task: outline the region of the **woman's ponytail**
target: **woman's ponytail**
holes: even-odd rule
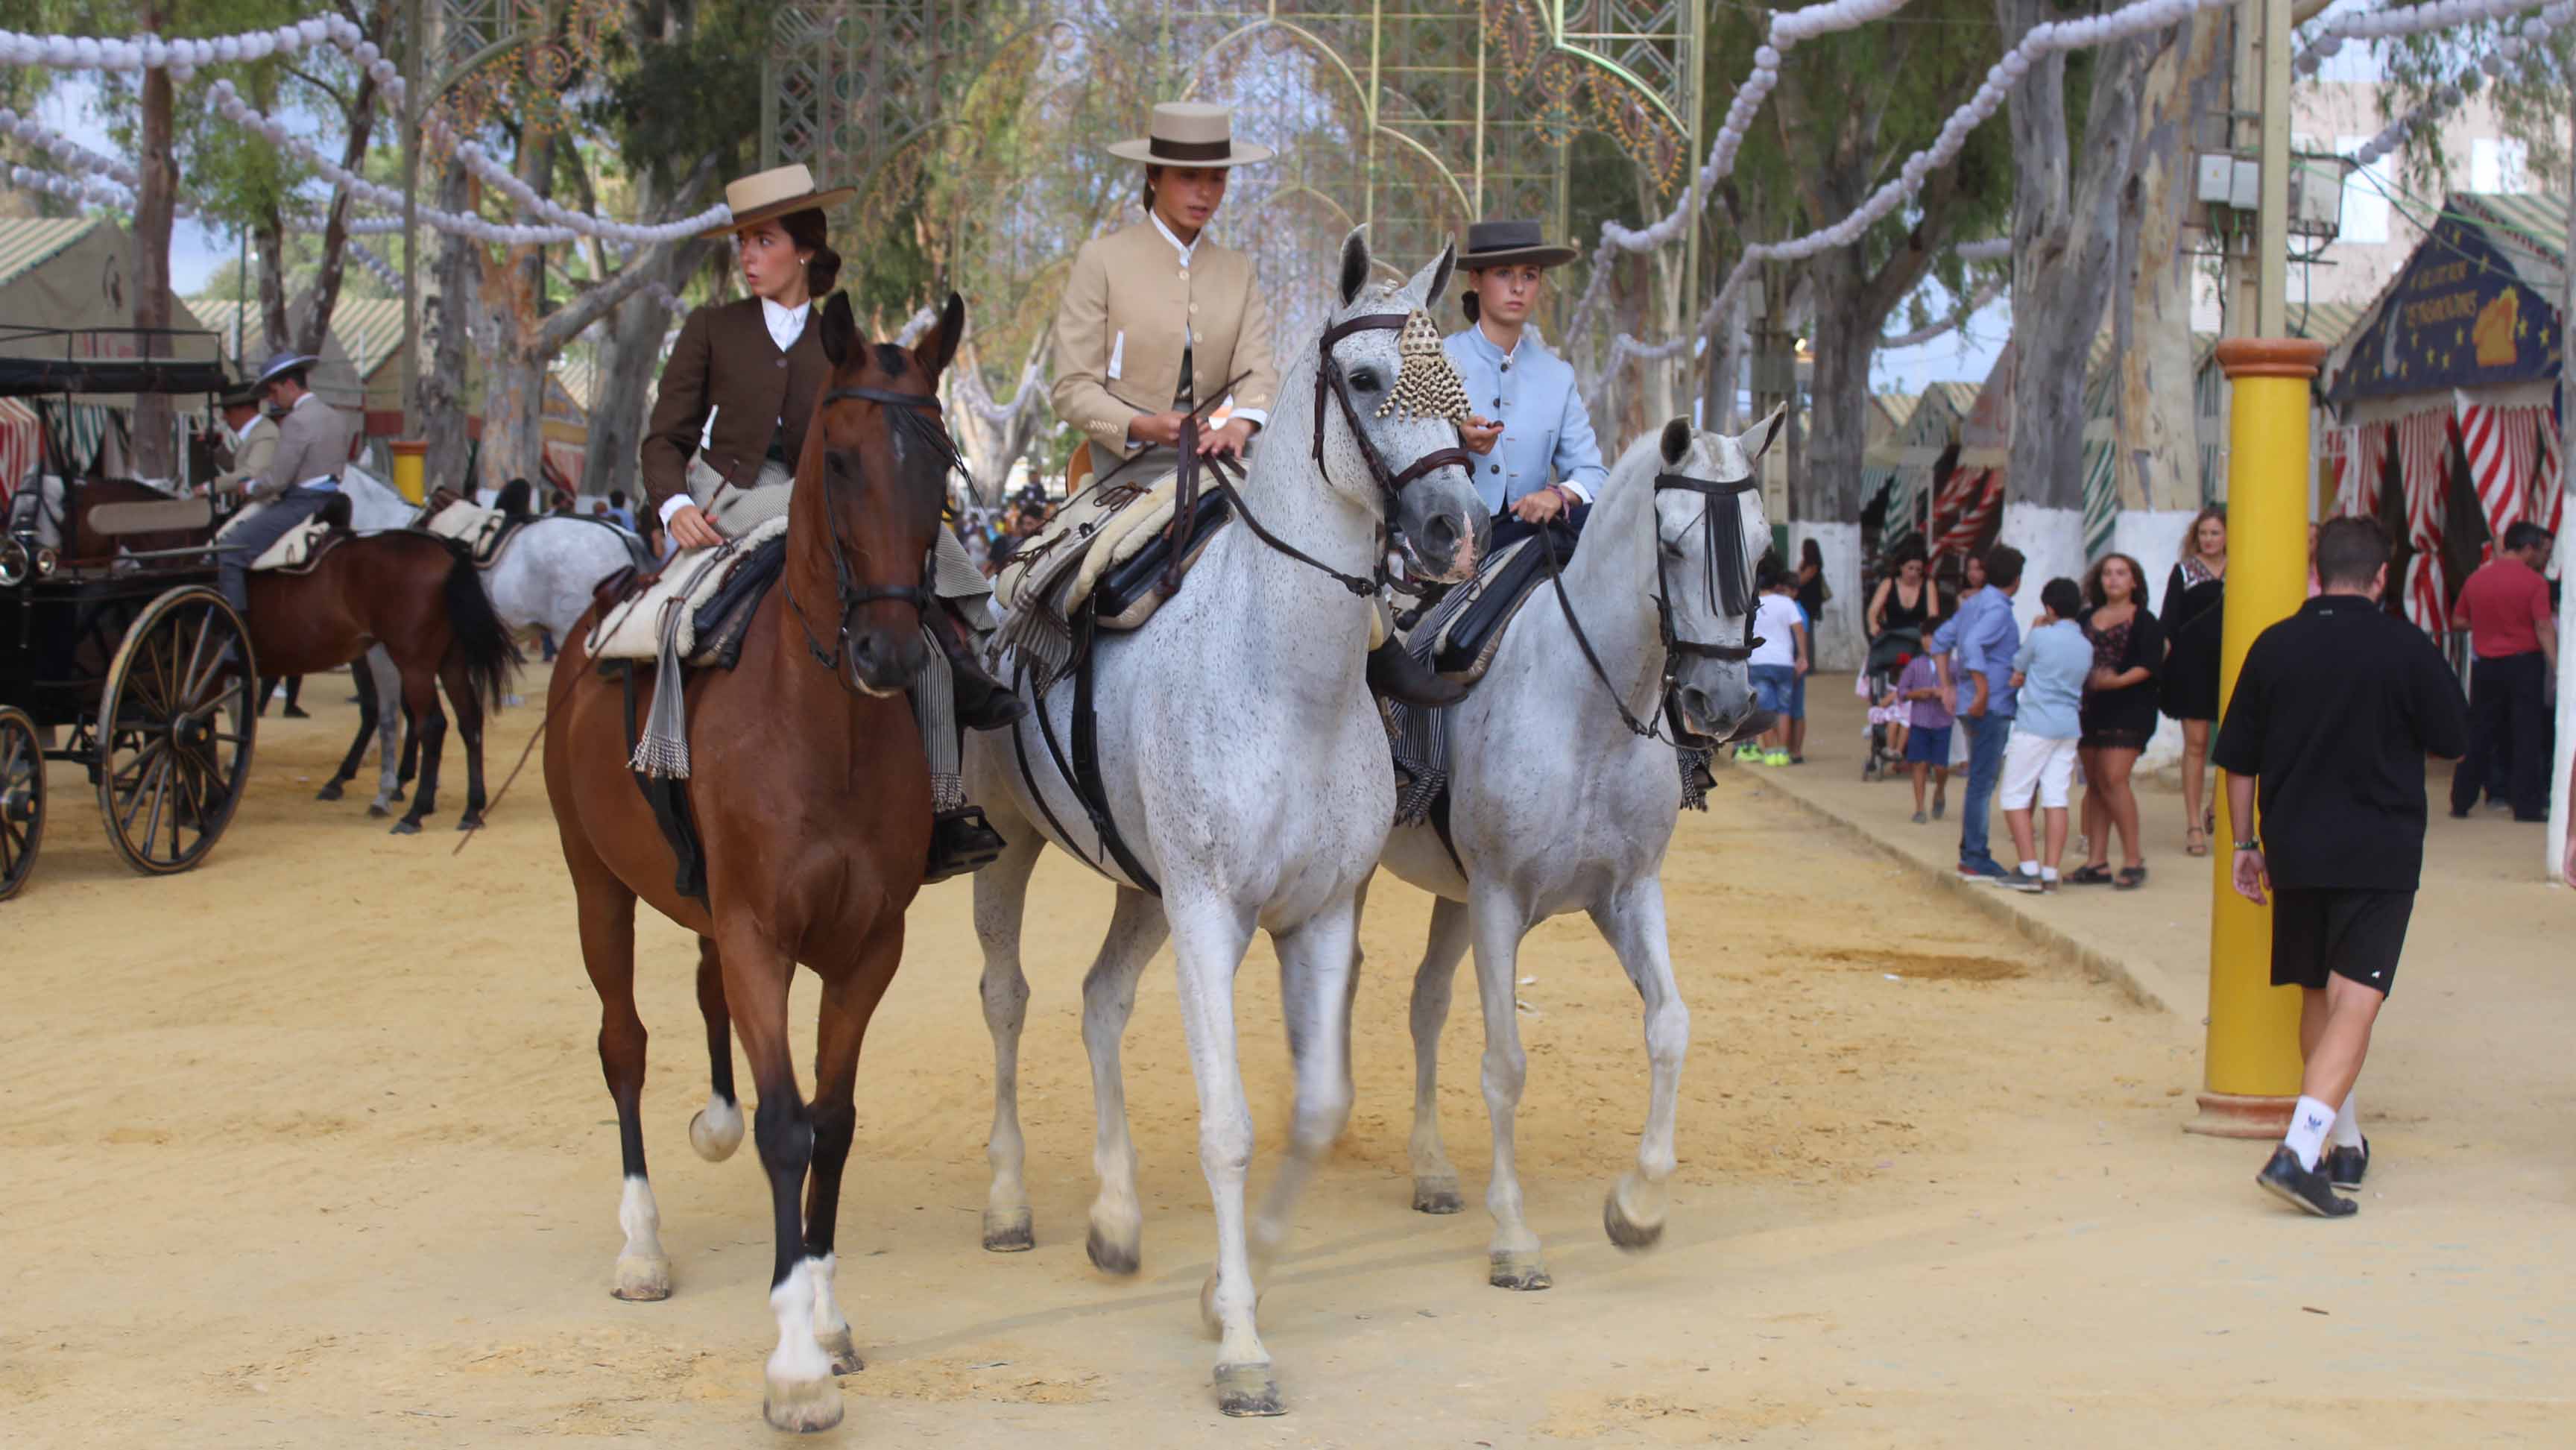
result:
[[[1466,320],[1472,325],[1480,320],[1480,301],[1477,293],[1471,290],[1461,295],[1460,305]]]
[[[842,257],[828,245],[818,245],[806,263],[808,293],[815,298],[827,297],[834,289],[842,266]]]
[[[818,302],[835,288],[843,260],[827,243],[828,223],[823,210],[810,208],[787,214],[780,219],[780,225],[796,249],[809,254],[805,263],[808,293]]]

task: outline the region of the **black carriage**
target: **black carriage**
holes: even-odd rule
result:
[[[52,455],[12,495],[0,544],[0,902],[15,895],[31,873],[47,822],[45,761],[74,761],[87,769],[111,843],[133,870],[154,875],[190,870],[214,848],[241,797],[253,754],[257,676],[244,623],[217,593],[210,547],[136,548],[143,535],[206,529],[213,515],[206,499],[100,504],[88,510],[91,533],[108,541],[82,558],[75,526],[83,485]],[[143,393],[208,395],[226,385],[214,361],[173,361],[168,354],[207,335],[0,328],[0,396],[40,397]]]

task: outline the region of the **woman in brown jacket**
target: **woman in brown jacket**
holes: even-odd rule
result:
[[[639,457],[648,504],[679,548],[711,547],[786,512],[795,466],[831,371],[813,323],[816,302],[836,284],[842,258],[828,245],[826,209],[855,194],[854,187],[819,192],[806,166],[796,165],[762,172],[726,187],[732,219],[717,231],[732,233],[746,298],[695,309],[685,319],[661,378]],[[1027,704],[986,672],[973,641],[989,625],[985,601],[992,590],[951,530],[941,529],[935,549],[934,589],[942,607],[924,612],[924,628],[942,649],[954,687],[953,720],[973,729],[1000,728],[1026,712]],[[1001,845],[974,808],[963,801],[954,739],[944,739],[947,710],[930,710],[923,720],[939,813],[931,862],[935,879],[989,858]]]

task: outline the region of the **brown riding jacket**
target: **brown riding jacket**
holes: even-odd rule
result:
[[[695,309],[686,318],[663,372],[640,451],[640,471],[649,509],[658,512],[668,498],[687,495],[686,472],[712,408],[715,422],[703,456],[709,467],[737,488],[751,487],[775,436],[792,470],[831,368],[819,342],[819,318],[810,318],[793,346],[782,354],[768,331],[759,299],[748,299]]]

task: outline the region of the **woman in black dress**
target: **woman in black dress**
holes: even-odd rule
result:
[[[2094,665],[2080,707],[2079,757],[2087,786],[2081,820],[2088,846],[2088,863],[2067,878],[2073,884],[2112,884],[2131,890],[2145,880],[2137,801],[2130,781],[2133,766],[2157,727],[2158,677],[2165,664],[2165,643],[2160,623],[2150,609],[2142,567],[2130,556],[2113,552],[2095,564],[2085,578],[2085,596],[2090,609],[2084,626],[2095,647]],[[2107,859],[2114,828],[2123,846],[2123,867],[2114,878]]]
[[[2160,622],[2171,649],[2163,681],[2162,713],[2181,722],[2184,734],[2182,777],[2188,855],[2207,856],[2211,826],[2206,777],[2210,730],[2219,713],[2220,652],[2227,550],[2225,511],[2213,504],[2199,512],[2185,536],[2180,561],[2169,574]]]
[[[1866,616],[1867,631],[1872,640],[1892,629],[1913,629],[1921,636],[1928,635],[1927,622],[1935,601],[1928,587],[1924,549],[1920,539],[1909,539],[1889,556],[1889,573],[1880,582],[1871,599]]]

